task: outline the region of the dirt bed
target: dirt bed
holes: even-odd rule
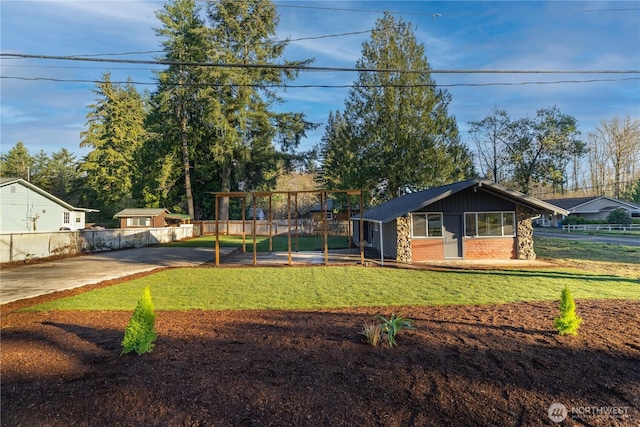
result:
[[[576,301],[584,322],[578,337],[559,337],[551,327],[558,303],[522,303],[506,305],[346,309],[323,311],[158,312],[156,349],[150,354],[120,356],[120,343],[131,312],[54,312],[22,313],[3,306],[1,335],[2,405],[1,423],[5,426],[455,426],[525,426],[556,425],[547,414],[551,403],[563,403],[569,412],[562,426],[640,426],[640,302]],[[396,348],[370,346],[358,332],[377,313],[388,315],[394,311],[415,319],[416,331],[402,331]]]

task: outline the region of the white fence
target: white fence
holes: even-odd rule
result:
[[[140,247],[181,240],[186,238],[193,237],[193,225],[185,225],[180,227],[152,228],[136,228],[45,232],[15,233],[0,234],[0,263],[5,263],[63,255],[71,255],[83,253]]]
[[[563,231],[571,232],[572,231],[640,231],[640,224],[632,224],[628,225],[622,224],[577,224],[575,225],[563,225],[562,227]]]

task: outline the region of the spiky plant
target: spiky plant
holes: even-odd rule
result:
[[[139,355],[152,351],[157,334],[155,330],[155,321],[156,315],[154,311],[154,306],[149,288],[144,289],[142,296],[139,300],[126,329],[122,343],[123,350],[121,354],[127,354],[131,352],[135,352]]]
[[[382,338],[382,325],[373,323],[375,322],[370,322],[365,324],[360,332],[361,335],[365,336],[368,343],[375,347],[379,344]]]
[[[390,347],[397,345],[395,338],[398,332],[403,329],[415,329],[412,319],[404,318],[397,316],[393,313],[389,319],[386,318],[380,315],[376,315],[382,322],[381,326],[382,328],[382,332],[387,335],[387,337]]]
[[[561,300],[559,308],[560,310],[560,316],[554,319],[554,325],[560,335],[577,335],[577,331],[583,319],[576,314],[576,306],[572,295],[569,289],[565,286],[561,295]]]

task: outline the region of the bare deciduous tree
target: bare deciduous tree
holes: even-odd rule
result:
[[[616,117],[610,120],[602,120],[600,124],[595,131],[589,134],[589,149],[592,186],[597,189],[599,194],[608,195],[618,198],[625,189],[627,185],[631,185],[635,180],[640,179],[640,119],[632,119],[628,116],[623,119]]]

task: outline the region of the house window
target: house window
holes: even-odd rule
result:
[[[70,224],[70,212],[66,211],[67,212],[63,212],[63,224]]]
[[[151,218],[147,217],[129,217],[131,218],[127,218],[126,225],[129,227],[149,227],[151,224]]]
[[[470,237],[490,237],[515,236],[515,216],[514,212],[477,212],[475,213],[465,213],[465,236]]]
[[[411,215],[412,227],[412,237],[420,238],[433,237],[442,237],[442,213],[414,213]]]

